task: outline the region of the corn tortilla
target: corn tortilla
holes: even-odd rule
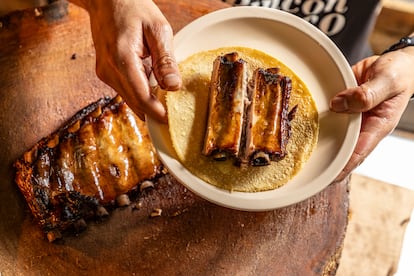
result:
[[[227,47],[197,53],[182,61],[179,65],[183,80],[183,85],[180,91],[166,93],[166,100],[169,129],[173,147],[181,163],[192,173],[210,184],[230,191],[251,192],[265,191],[278,188],[287,183],[293,176],[297,174],[309,158],[317,143],[319,125],[316,105],[309,90],[300,78],[291,70],[275,58],[257,50],[243,47]],[[233,160],[221,161],[215,161],[201,154],[203,145],[208,111],[208,98],[210,81],[213,62],[216,57],[236,50],[242,59],[246,60],[249,66],[249,76],[251,76],[254,69],[258,67],[279,67],[282,74],[292,78],[292,90],[290,102],[290,108],[298,104],[298,108],[294,119],[291,124],[292,130],[292,135],[287,147],[287,156],[282,160],[263,167],[249,167],[243,170],[233,164]]]

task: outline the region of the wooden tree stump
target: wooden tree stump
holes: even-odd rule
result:
[[[90,222],[87,230],[78,236],[67,236],[61,243],[49,243],[33,220],[21,195],[13,181],[12,162],[41,138],[54,131],[78,110],[105,95],[114,96],[114,92],[95,76],[95,54],[89,28],[89,18],[85,11],[66,2],[56,2],[41,9],[16,12],[0,18],[0,123],[0,138],[2,145],[0,153],[0,272],[5,274],[92,275],[215,275],[334,275],[337,268],[347,224],[348,208],[348,183],[332,184],[315,196],[299,204],[268,212],[241,212],[217,206],[194,195],[170,176],[161,179],[157,188],[147,192],[141,200],[140,209],[130,207],[114,210],[107,221],[100,223]],[[174,1],[156,0],[176,31],[192,20],[211,11],[228,6],[219,1]],[[157,208],[162,209],[161,216],[151,218],[150,213]]]

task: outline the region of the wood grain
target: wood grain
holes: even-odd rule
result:
[[[67,236],[61,243],[49,244],[31,217],[23,199],[13,181],[12,162],[39,139],[55,130],[79,109],[105,95],[114,95],[113,91],[95,76],[95,55],[89,29],[89,18],[84,10],[64,2],[57,2],[35,12],[31,10],[13,13],[1,18],[0,39],[0,140],[2,144],[0,152],[0,272],[4,275],[106,275],[110,274],[125,275],[245,275],[334,275],[338,263],[348,219],[348,186],[346,182],[331,185],[319,194],[299,204],[269,212],[241,212],[220,207],[201,199],[190,192],[170,177],[164,178],[156,189],[150,191],[140,199],[142,207],[138,209],[128,208],[114,210],[107,221],[100,223],[91,222],[87,230],[78,236]],[[219,1],[171,1],[157,0],[156,2],[169,20],[176,31],[192,20],[211,11],[228,6]],[[150,218],[150,214],[155,207],[163,210],[160,217]]]

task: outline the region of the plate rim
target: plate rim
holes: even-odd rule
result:
[[[342,157],[342,160],[334,159],[335,166],[331,166],[321,174],[329,175],[325,184],[316,186],[314,181],[309,183],[314,185],[303,185],[303,190],[294,202],[281,199],[275,200],[275,197],[267,197],[274,191],[284,187],[268,191],[256,192],[253,194],[265,197],[266,201],[248,197],[252,193],[228,191],[209,184],[192,174],[177,160],[160,151],[158,146],[154,145],[163,163],[174,177],[184,186],[199,196],[218,205],[234,209],[246,211],[263,211],[277,209],[301,202],[315,195],[327,187],[338,176],[337,167],[343,168],[351,156],[358,139],[362,118],[361,113],[355,113],[351,114],[346,114],[349,118],[346,133],[337,155]],[[216,24],[221,21],[248,17],[253,18],[267,19],[280,22],[294,28],[298,29],[298,23],[301,32],[310,31],[318,37],[316,38],[312,37],[331,57],[333,54],[340,59],[333,60],[334,64],[342,74],[343,81],[347,89],[357,85],[356,80],[347,60],[332,40],[316,27],[304,20],[294,15],[280,10],[261,7],[244,6],[246,7],[231,7],[215,11],[198,18],[181,29],[174,37],[174,45],[178,45],[196,30],[200,29],[203,25]],[[169,163],[175,161],[180,171],[184,171],[201,182],[204,186],[195,187],[186,183],[182,176],[170,169]],[[151,118],[147,116],[147,123],[152,141],[158,141],[154,138],[159,130],[160,124]],[[224,195],[227,200],[223,201],[216,198],[217,193]],[[344,152],[344,149],[353,149],[348,152]],[[292,25],[291,20],[295,21],[295,25]],[[334,168],[336,173],[331,172]]]

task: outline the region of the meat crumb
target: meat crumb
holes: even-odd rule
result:
[[[162,212],[162,209],[158,208],[155,209],[151,212],[150,217],[157,217],[161,216]]]
[[[39,17],[43,15],[43,13],[42,9],[38,8],[35,8],[34,11],[35,17]]]

